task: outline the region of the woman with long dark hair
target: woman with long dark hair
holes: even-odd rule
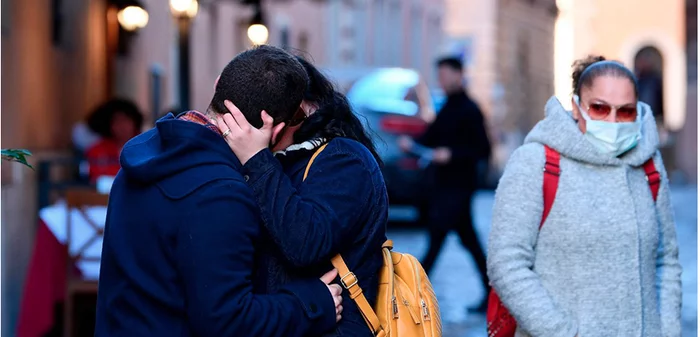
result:
[[[306,69],[310,79],[310,86],[303,101],[317,108],[315,112],[310,114],[294,134],[294,143],[301,143],[315,139],[326,139],[330,140],[337,137],[342,137],[357,141],[367,148],[380,166],[384,165],[368,130],[364,127],[361,121],[353,111],[345,95],[335,90],[334,85],[309,62],[300,57],[298,59]]]
[[[381,248],[386,238],[386,227],[388,216],[388,197],[380,166],[380,160],[369,134],[353,111],[345,96],[336,90],[331,82],[306,60],[299,58],[310,78],[309,88],[297,113],[291,120],[274,127],[271,132],[265,133],[247,124],[248,134],[242,134],[240,123],[248,123],[237,108],[227,101],[226,106],[232,113],[219,120],[218,124],[231,148],[243,165],[242,171],[258,203],[265,226],[272,240],[267,243],[268,248],[261,251],[255,283],[259,291],[266,293],[274,292],[281,286],[296,279],[320,276],[331,268],[331,258],[339,253],[356,277],[367,300],[373,305],[376,300],[378,285],[378,274],[383,262]],[[348,292],[344,292],[342,319],[333,335],[366,336],[373,335]],[[307,171],[307,166],[315,153],[317,155]],[[263,121],[272,119],[263,112]]]

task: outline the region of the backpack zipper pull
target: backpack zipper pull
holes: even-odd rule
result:
[[[398,319],[399,317],[398,306],[397,301],[395,296],[392,296],[392,300],[393,316],[394,319]]]
[[[423,313],[423,317],[425,321],[429,321],[431,320],[429,312],[427,306],[426,302],[422,299],[421,300],[421,304]]]

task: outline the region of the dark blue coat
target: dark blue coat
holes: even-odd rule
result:
[[[274,292],[303,277],[318,276],[333,268],[330,262],[332,256],[341,253],[350,270],[355,273],[367,299],[372,304],[376,301],[378,282],[378,272],[383,262],[381,246],[386,239],[386,227],[388,216],[388,200],[386,188],[379,166],[366,147],[357,142],[342,138],[335,138],[313,162],[307,180],[302,182],[304,170],[315,150],[304,150],[290,151],[276,159],[269,150],[262,151],[248,161],[242,170],[262,211],[265,226],[271,238],[258,263],[260,268],[256,276],[256,287],[264,292]],[[343,317],[336,331],[329,335],[362,336],[372,336],[356,305],[344,290]]]
[[[240,164],[223,139],[215,132],[199,124],[176,119],[169,115],[157,122],[156,127],[128,142],[123,150],[121,158],[122,169],[115,180],[111,193],[105,232],[99,286],[96,331],[95,336],[153,337],[304,336],[329,330],[335,326],[335,307],[326,286],[316,278],[304,280],[281,287],[272,295],[254,295],[251,281],[254,270],[254,257],[260,249],[262,227],[258,208],[239,170]]]
[[[448,95],[447,100],[439,112],[435,120],[427,129],[424,135],[419,138],[417,142],[431,148],[446,147],[451,150],[451,161],[444,165],[435,165],[435,186],[440,190],[445,188],[452,189],[456,188],[470,190],[474,190],[477,186],[479,175],[484,173],[479,171],[479,166],[487,164],[491,153],[491,148],[484,121],[483,115],[477,104],[463,91]]]

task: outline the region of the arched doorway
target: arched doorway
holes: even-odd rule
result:
[[[664,113],[673,113],[670,111],[664,111],[664,61],[661,52],[655,47],[651,46],[647,46],[640,49],[635,56],[634,65],[636,75],[638,79],[639,100],[648,104],[651,108],[654,114],[656,121],[660,144],[660,150],[665,163],[666,168],[670,172],[674,171],[675,159],[673,148],[675,142],[673,134],[665,124]]]
[[[663,126],[664,116],[664,100],[663,89],[664,67],[662,54],[656,47],[650,46],[646,46],[639,50],[635,56],[634,65],[635,74],[637,75],[639,88],[639,100],[650,105],[661,128]]]

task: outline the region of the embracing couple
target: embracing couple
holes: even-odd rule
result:
[[[160,337],[211,336],[372,336],[356,304],[337,283],[338,277],[329,260],[339,252],[356,276],[369,302],[375,303],[388,213],[387,195],[378,157],[371,140],[345,98],[317,69],[306,61],[275,47],[260,46],[239,54],[225,67],[216,84],[214,96],[206,112],[188,111],[176,117],[171,114],[159,120],[154,128],[130,140],[124,147],[120,159],[122,167],[112,186],[105,229],[98,297],[96,336]],[[307,164],[323,145],[321,149],[307,173]]]

